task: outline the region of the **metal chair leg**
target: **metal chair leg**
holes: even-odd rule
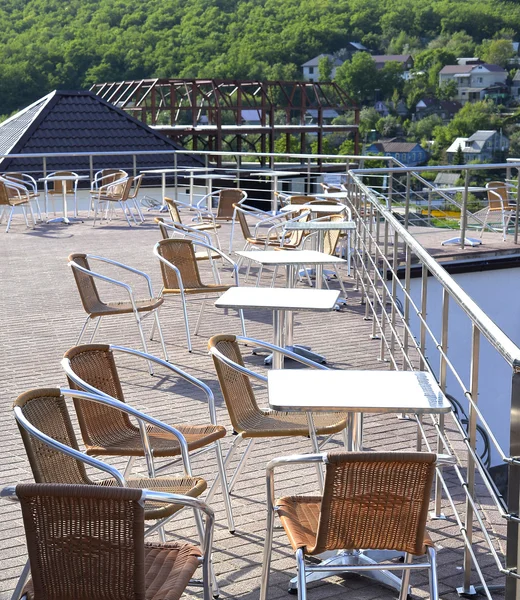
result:
[[[411,572],[410,569],[403,569],[403,572],[401,582],[401,588],[399,596],[399,600],[406,600],[408,595],[408,591]],[[413,559],[412,555],[409,553],[405,553],[404,560],[404,564],[410,564]]]
[[[436,562],[436,550],[432,547],[428,547],[427,551],[430,564],[429,574],[430,592],[430,596],[431,600],[439,600],[438,587],[437,567]]]
[[[159,318],[159,309],[155,310],[153,323],[152,328],[152,333],[149,339],[153,339],[153,331],[157,325],[157,327],[165,359],[168,363],[169,359],[166,347]]]
[[[138,312],[135,312],[134,314],[138,327],[141,339],[143,346],[144,352],[148,354],[148,350],[144,333],[142,326],[142,322],[140,316]],[[150,375],[154,374],[152,363],[150,361],[146,361],[148,362],[148,368]]]
[[[203,299],[197,320],[194,332],[194,335],[198,335],[199,330],[202,318],[202,315],[205,307],[206,299]]]
[[[220,440],[217,440],[215,444],[215,449],[218,472],[218,476],[220,479],[221,488],[228,522],[228,529],[231,534],[235,533],[235,528],[229,489],[224,463],[222,456],[222,450]]]
[[[184,293],[181,290],[181,299],[183,310],[185,324],[186,336],[187,340],[188,350],[191,354],[192,350],[192,347],[190,334],[189,327],[189,323],[187,311],[186,300]]]
[[[86,319],[84,324],[82,328],[76,343],[76,345],[79,345],[89,323],[91,319],[90,320],[90,316],[89,315]]]
[[[260,587],[260,595],[259,600],[267,600],[268,591],[270,574],[270,569],[272,553],[273,530],[274,524],[274,510],[269,510],[268,508],[266,523],[266,530],[263,554],[261,582]]]
[[[11,600],[19,600],[21,596],[24,587],[29,577],[30,571],[30,563],[28,559],[25,564],[21,573],[14,591],[11,597]]]
[[[90,344],[92,344],[93,343],[99,327],[102,318],[101,316],[97,318],[97,319],[95,327],[90,339]]]
[[[296,552],[297,572],[298,600],[306,600],[306,589],[305,566],[303,550],[300,547]]]
[[[238,447],[243,441],[243,437],[241,435],[237,435],[234,440],[223,461],[224,472],[226,472],[227,467],[231,460],[235,454]],[[205,500],[207,504],[210,504],[214,494],[218,488],[221,478],[217,477],[211,486],[208,492]],[[231,492],[228,484],[228,493],[230,494]]]
[[[211,592],[213,597],[216,598],[218,597],[220,593],[218,585],[211,560],[211,556],[205,556],[205,558],[209,563],[209,571],[211,574]],[[194,516],[200,542],[202,548],[204,538],[204,525],[199,510],[193,509]]]
[[[237,467],[236,468],[230,483],[229,486],[229,493],[232,493],[237,481],[241,474],[243,470],[248,459],[250,453],[255,443],[255,438],[251,438],[243,454]]]

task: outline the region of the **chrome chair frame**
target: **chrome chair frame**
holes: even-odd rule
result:
[[[130,216],[136,226],[138,224],[133,213],[128,204],[128,200],[132,200],[142,223],[145,219],[137,205],[136,199],[137,193],[144,175],[142,174],[137,176],[129,176],[112,182],[100,187],[97,191],[97,196],[93,195],[94,207],[94,215],[93,226],[95,226],[100,205],[106,202],[105,217],[106,221],[111,220],[114,209],[113,203],[118,203],[124,215],[129,227],[132,227]],[[124,186],[121,191],[117,188]],[[134,187],[134,192],[131,191]]]
[[[123,180],[128,178],[129,174],[125,171],[121,169],[114,169],[112,173],[102,174],[108,169],[103,169],[96,172],[93,179],[91,183],[91,187],[90,192],[91,198],[89,204],[88,212],[87,216],[89,217],[95,200],[94,196],[99,194],[99,189],[111,183],[121,182]],[[113,178],[119,174],[117,172],[122,175],[119,178],[114,180]],[[109,182],[103,183],[103,179],[109,179]]]
[[[204,502],[196,498],[179,494],[142,490],[142,502],[162,502],[172,504],[179,504],[192,509],[200,515],[200,513],[204,514],[205,518],[203,529],[203,536],[201,540],[202,553],[198,563],[202,565],[203,576],[202,580],[204,600],[210,600],[212,587],[212,550],[215,518],[214,511]],[[20,596],[30,574],[30,563],[27,561],[10,600],[21,600],[27,596]],[[4,488],[0,492],[0,498],[13,501],[17,501],[16,486],[9,486]]]
[[[21,207],[25,222],[28,228],[30,227],[27,215],[26,209],[28,206],[33,223],[33,229],[36,225],[36,221],[31,203],[30,193],[24,185],[4,177],[0,177],[0,182],[5,186],[7,195],[9,196],[9,191],[14,194],[14,202],[12,205],[8,198],[8,205],[1,205],[4,207],[0,215],[0,224],[9,205],[11,207],[7,221],[6,232],[7,234],[10,228],[15,209]]]
[[[516,186],[506,182],[500,182],[498,183],[503,183],[503,188],[505,191],[507,196],[507,200],[497,190],[497,186],[492,186],[490,185],[497,182],[488,182],[486,185],[488,197],[492,196],[495,200],[495,201],[500,203],[500,210],[501,216],[503,241],[505,242],[508,229],[512,217],[516,215],[516,208],[509,204],[509,191],[516,190]],[[499,211],[492,209],[488,204],[485,215],[483,224],[480,233],[480,237],[482,238],[490,213]]]
[[[30,174],[22,172],[18,173],[12,172],[8,172],[3,175],[3,177],[16,184],[20,184],[27,189],[29,195],[30,201],[34,201],[39,220],[43,221],[39,200],[40,193],[38,191],[37,182]]]
[[[209,413],[210,423],[217,426],[217,418],[214,395],[210,387],[200,380],[174,365],[164,360],[144,352],[123,346],[109,344],[109,349],[113,352],[119,352],[152,362],[167,369],[205,393]],[[218,473],[216,478],[224,482],[223,495],[224,503],[230,532],[234,533],[235,529],[228,487],[223,458],[223,454],[220,439],[193,453],[195,455],[214,449],[216,456]],[[84,381],[73,370],[69,359],[65,357],[61,360],[61,365],[69,379],[88,393],[103,397],[112,402],[128,406]],[[154,463],[153,451],[151,447],[145,425],[139,419],[139,425],[149,477],[153,477],[158,473],[172,465],[175,461],[156,469]],[[134,458],[130,456],[125,472],[126,476],[131,470]],[[176,430],[184,441],[185,452],[188,453],[188,446],[184,437],[180,431]]]
[[[282,353],[286,357],[312,368],[324,370],[331,370],[322,364],[313,361],[292,351],[258,339],[242,336],[236,336],[236,342],[255,347],[255,351],[258,349],[264,349],[269,351]],[[215,348],[211,348],[208,352],[237,372],[261,382],[267,384],[267,377],[236,363],[224,355]],[[230,494],[232,493],[237,481],[241,474],[257,438],[251,437],[247,445],[228,485]],[[233,442],[224,459],[225,470],[235,454],[239,446],[244,440],[242,433],[236,433]],[[206,500],[209,504],[216,490],[217,481],[215,481],[210,488]],[[343,430],[345,448],[348,447],[347,430]],[[333,437],[332,435],[325,438],[320,446],[325,444]],[[314,447],[313,450],[319,453],[319,447]],[[312,424],[312,420],[310,420],[310,427]]]
[[[436,560],[436,553],[434,547],[428,547],[428,562],[420,563],[412,563],[412,554],[405,553],[404,563],[377,563],[348,565],[346,561],[341,561],[341,554],[335,563],[331,560],[318,565],[306,563],[304,559],[304,553],[302,549],[296,550],[298,600],[306,600],[306,575],[313,573],[338,573],[380,570],[391,571],[403,571],[403,575],[399,600],[406,600],[409,590],[409,580],[411,571],[425,568],[429,569],[429,581],[432,600],[438,600],[438,590]],[[260,596],[260,600],[267,600],[272,550],[274,520],[277,509],[275,501],[274,472],[276,467],[299,464],[315,464],[318,468],[327,463],[327,453],[317,453],[308,455],[293,455],[272,459],[266,466],[267,504],[266,535],[263,554]],[[446,455],[437,455],[436,465],[447,464],[453,464],[453,457]]]
[[[214,214],[200,209],[195,205],[187,204],[178,200],[169,199],[177,206],[177,209],[185,209],[190,212],[195,212],[196,216],[192,219],[195,225],[200,224],[205,220],[210,222],[206,224],[212,225],[216,244],[220,250],[220,239],[218,235],[218,227],[221,227],[217,224]],[[178,224],[184,227],[185,223],[180,223]],[[173,218],[172,217],[172,222],[177,223]],[[192,228],[196,230],[196,227]]]
[[[155,244],[153,251],[154,255],[164,264],[170,268],[175,272],[178,282],[180,291],[180,295],[183,311],[188,349],[189,352],[192,352],[191,338],[189,328],[189,321],[187,311],[186,296],[180,271],[177,267],[160,255],[158,251],[159,244]],[[231,264],[234,273],[235,285],[239,287],[239,276],[238,265],[228,256],[218,248],[197,240],[191,240],[194,246],[200,246],[207,249],[209,252],[213,252],[219,254],[221,258]],[[199,330],[205,305],[206,297],[202,299],[202,303],[194,332],[194,335],[197,335]],[[242,309],[237,309],[240,317],[243,334],[246,335],[246,330],[244,317]],[[163,297],[163,290],[161,290],[160,297]],[[154,331],[152,327],[152,336]]]
[[[216,218],[212,210],[212,201],[213,197],[218,197],[220,202],[220,194],[221,190],[217,190],[203,196],[197,203],[196,207],[202,213],[198,218],[199,220],[202,216],[202,220],[209,218],[216,222]],[[233,244],[235,225],[235,210],[233,210],[233,214],[231,220],[231,228],[229,246],[229,252],[233,252]],[[248,197],[247,191],[242,190],[243,198],[235,203],[243,206]],[[206,207],[202,208],[203,203],[205,203]]]
[[[129,296],[133,309],[133,313],[136,320],[145,352],[148,352],[146,341],[142,325],[142,320],[150,314],[154,314],[154,324],[157,325],[160,339],[166,361],[168,359],[168,355],[164,340],[158,312],[159,308],[145,312],[143,317],[141,317],[130,285],[93,271],[84,268],[73,261],[69,261],[69,266],[82,272],[96,279],[113,284],[126,290]],[[142,277],[146,280],[151,299],[155,297],[150,276],[146,273],[124,264],[101,256],[86,254],[88,260],[95,260],[121,268]],[[88,324],[91,319],[90,314],[85,321],[85,322],[77,340],[76,345],[80,344]],[[95,327],[90,339],[90,343],[93,343],[102,318],[100,315],[97,319]],[[153,326],[150,338],[152,340],[155,329]],[[150,364],[150,374],[154,374]]]

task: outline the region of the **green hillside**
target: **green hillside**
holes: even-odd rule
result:
[[[480,0],[143,0],[139,2],[127,0],[3,0],[0,9],[0,114],[6,114],[25,106],[53,89],[83,89],[95,82],[152,77],[195,77],[291,79],[300,78],[300,64],[319,53],[339,51],[347,41],[360,41],[376,53],[409,51],[418,52],[432,42],[439,47],[446,45],[455,32],[466,31],[460,50],[474,51],[475,45],[494,36],[511,38],[520,28],[520,5],[514,1]]]

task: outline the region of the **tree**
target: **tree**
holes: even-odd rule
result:
[[[456,152],[453,158],[453,165],[463,165],[465,164],[464,155],[461,145],[459,144]]]
[[[322,56],[319,60],[318,64],[319,80],[324,82],[331,81],[332,77],[332,72],[334,67],[334,63],[332,59],[328,56]]]
[[[438,89],[438,93],[437,95],[440,100],[452,100],[457,94],[457,84],[455,80],[450,80],[443,83]]]
[[[403,72],[403,68],[401,64],[395,61],[388,61],[383,67],[379,73],[380,75],[380,81],[382,97],[386,99],[391,98],[396,90],[399,95],[404,86]]]
[[[360,111],[359,126],[359,131],[362,137],[363,137],[371,131],[375,129],[377,123],[381,117],[379,113],[372,107],[365,107]]]
[[[357,102],[364,103],[373,100],[376,89],[380,89],[380,76],[372,56],[365,52],[359,52],[353,55],[352,60],[347,61],[336,69],[335,81],[349,93]]]
[[[398,132],[400,128],[400,122],[396,117],[392,115],[388,115],[387,117],[380,118],[376,124],[376,130],[380,133],[382,137],[391,137],[395,136]]]
[[[508,61],[514,54],[513,46],[511,40],[501,39],[495,40],[485,40],[480,47],[479,51],[482,59],[489,64],[495,64],[505,68],[508,62]]]

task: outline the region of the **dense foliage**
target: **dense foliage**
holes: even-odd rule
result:
[[[82,89],[95,82],[154,77],[201,77],[291,79],[300,78],[302,63],[322,52],[332,53],[343,48],[348,41],[361,41],[375,53],[411,51],[420,52],[433,43],[439,49],[438,56],[424,56],[427,68],[440,64],[456,48],[468,53],[484,42],[487,55],[502,58],[507,50],[503,45],[489,42],[503,28],[520,29],[520,5],[514,1],[484,0],[144,0],[138,2],[127,0],[4,0],[0,7],[0,114],[6,114],[27,105],[52,89]],[[393,73],[387,72],[387,84],[391,85]]]

